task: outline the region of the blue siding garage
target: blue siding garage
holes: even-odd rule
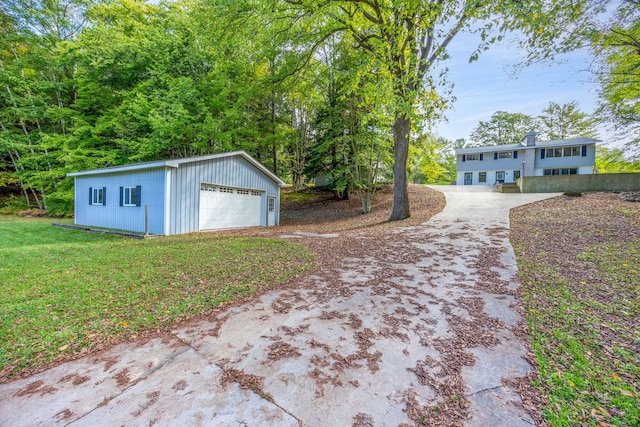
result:
[[[154,234],[169,235],[212,229],[254,226],[270,226],[279,224],[280,187],[285,183],[243,151],[180,159],[143,163],[70,173],[75,180],[75,224]]]

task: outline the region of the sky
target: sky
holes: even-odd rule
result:
[[[495,111],[505,111],[511,113],[522,113],[534,116],[539,115],[552,101],[561,104],[574,100],[578,102],[580,110],[588,114],[593,113],[597,105],[597,86],[592,75],[588,70],[591,59],[587,52],[573,52],[562,57],[563,61],[558,63],[535,64],[516,72],[515,67],[522,62],[523,56],[506,41],[490,47],[488,51],[482,53],[477,61],[469,64],[468,59],[477,44],[472,35],[460,34],[461,38],[453,41],[450,46],[451,59],[446,64],[449,70],[448,80],[454,84],[453,95],[457,98],[452,108],[445,113],[449,121],[437,124],[434,128],[436,134],[451,140],[462,138],[469,140],[470,134],[480,121],[488,121]],[[605,132],[601,130],[600,138],[607,142]]]

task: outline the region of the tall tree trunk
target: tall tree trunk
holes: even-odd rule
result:
[[[394,164],[393,168],[394,180],[394,194],[392,212],[389,220],[393,221],[407,219],[410,215],[410,208],[408,195],[407,172],[407,164],[411,123],[410,118],[405,114],[399,113],[396,117],[393,127],[394,145]]]

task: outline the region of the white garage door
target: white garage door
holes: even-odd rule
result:
[[[199,228],[201,230],[257,226],[261,226],[261,220],[262,192],[248,189],[239,189],[203,183],[201,187],[200,195]]]

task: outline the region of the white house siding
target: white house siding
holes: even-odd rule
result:
[[[156,168],[137,171],[103,173],[94,175],[80,176],[75,176],[75,211],[74,222],[79,225],[118,229],[139,232],[145,232],[145,205],[149,206],[149,233],[154,234],[164,234],[165,208],[164,204],[165,180],[165,168]],[[120,206],[120,187],[134,187],[141,186],[141,201],[140,206]],[[89,188],[106,187],[105,203],[101,205],[90,205],[89,200]]]
[[[201,183],[213,184],[230,187],[262,191],[261,226],[267,226],[267,205],[269,196],[276,198],[276,207],[279,206],[279,184],[263,173],[247,160],[241,156],[230,156],[215,159],[181,164],[178,168],[171,171],[171,190],[169,234],[175,234],[199,231],[200,189]],[[279,212],[278,207],[275,214]]]
[[[482,152],[482,160],[465,160],[463,163],[461,154],[457,155],[458,159],[457,163],[458,167],[457,172],[457,185],[464,185],[464,177],[465,173],[472,173],[472,185],[481,184],[493,185],[496,181],[496,171],[500,171],[505,172],[505,182],[514,182],[514,171],[522,171],[522,162],[525,161],[525,150],[511,150],[507,151],[513,156],[514,151],[517,155],[511,158],[496,159],[493,151]],[[479,173],[486,172],[487,178],[485,183],[479,182]]]

